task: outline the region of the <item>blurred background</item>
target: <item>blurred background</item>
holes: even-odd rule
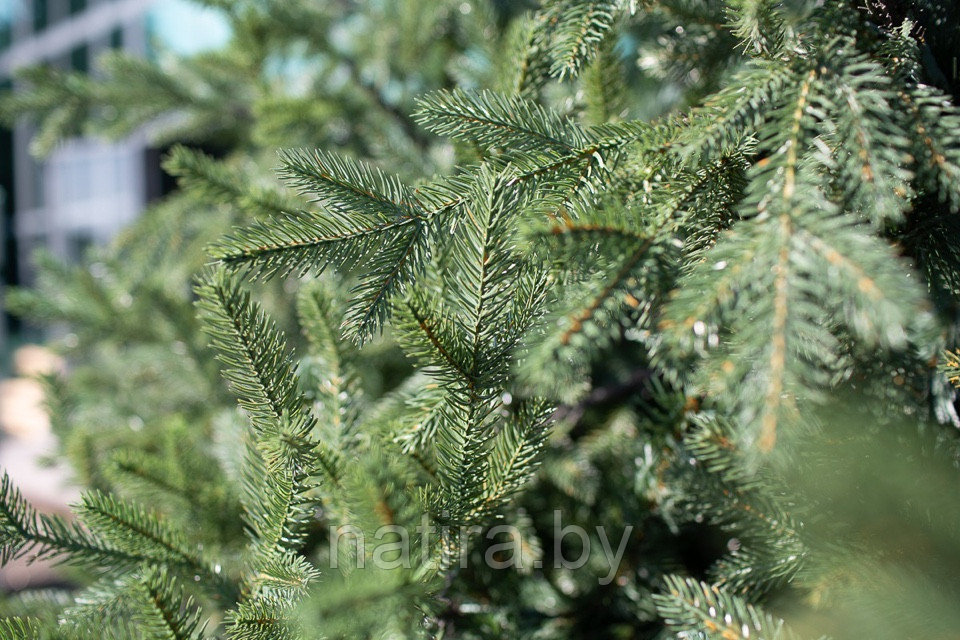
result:
[[[43,510],[60,511],[77,493],[66,485],[67,475],[63,467],[40,464],[53,452],[55,445],[37,376],[58,372],[64,367],[60,358],[37,344],[43,337],[41,330],[12,315],[2,300],[10,287],[33,285],[37,275],[33,257],[40,248],[68,264],[78,263],[89,246],[105,244],[150,204],[173,189],[173,182],[159,167],[165,149],[151,144],[149,130],[142,130],[116,143],[82,137],[63,142],[41,160],[30,149],[37,127],[27,121],[13,128],[0,127],[0,365],[0,465],[21,481],[29,495]],[[93,60],[107,51],[118,50],[149,59],[164,53],[187,55],[222,46],[230,36],[227,21],[217,12],[180,0],[0,0],[0,89],[14,88],[16,70],[41,64],[64,71],[94,72]],[[20,563],[0,570],[0,586],[20,587],[55,579],[45,567],[27,567]]]
[[[3,288],[31,284],[35,276],[31,256],[40,247],[65,260],[78,260],[90,244],[103,244],[141,212],[147,204],[168,192],[173,185],[159,167],[163,150],[151,146],[146,130],[114,144],[82,138],[64,143],[41,162],[30,153],[30,142],[36,132],[31,124],[23,124],[13,129],[0,128],[0,209],[3,215],[0,230],[0,267]],[[227,22],[214,11],[180,0],[0,0],[0,88],[11,88],[16,69],[37,64],[87,73],[100,53],[118,49],[149,58],[163,51],[187,54],[223,45],[229,37]],[[23,343],[37,338],[36,331],[5,312],[0,328],[0,373],[10,374],[14,352]]]

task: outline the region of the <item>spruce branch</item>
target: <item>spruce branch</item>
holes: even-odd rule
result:
[[[257,429],[264,430],[275,424],[284,417],[298,415],[303,411],[303,401],[297,389],[297,380],[292,368],[292,356],[287,349],[284,337],[259,306],[251,301],[249,293],[241,288],[224,270],[215,270],[207,273],[195,288],[199,298],[198,305],[203,315],[203,329],[210,337],[218,357],[225,365],[224,376],[232,386],[240,404],[249,415]]]
[[[107,569],[126,568],[150,557],[115,547],[73,521],[69,522],[57,517],[38,513],[23,497],[20,491],[13,484],[5,472],[0,484],[0,526],[4,532],[2,549],[0,549],[0,564],[5,564],[34,550],[33,559],[56,558],[75,563],[83,563]]]
[[[170,465],[157,460],[152,457],[139,452],[129,451],[119,452],[111,458],[112,475],[121,476],[127,478],[133,482],[149,487],[148,492],[156,492],[173,496],[185,502],[198,511],[202,506],[200,502],[200,497],[196,492],[184,486],[182,477],[175,477],[170,470]]]
[[[550,74],[560,79],[577,76],[582,67],[596,57],[598,48],[611,30],[625,3],[619,0],[590,0],[586,1],[564,0],[551,0],[545,4],[544,12],[550,35],[547,53],[552,59]]]
[[[399,181],[363,164],[317,151],[311,155],[301,151],[289,151],[283,156],[285,177],[293,184],[313,195],[324,208],[323,212],[288,213],[239,229],[212,249],[212,255],[228,268],[266,276],[313,269],[320,271],[330,264],[345,270],[363,263],[364,272],[356,288],[343,326],[360,343],[379,328],[388,316],[390,300],[405,289],[421,270],[428,254],[428,229],[431,215]]]
[[[201,640],[205,635],[205,624],[201,624],[201,612],[192,598],[185,596],[182,589],[165,570],[148,569],[132,588],[139,606],[134,607],[134,619],[137,625],[137,630],[145,640]]]
[[[378,169],[364,163],[317,150],[310,152],[300,149],[281,152],[281,175],[286,182],[330,211],[343,215],[374,212],[384,220],[400,219],[421,216],[423,212],[409,190],[394,176],[387,175]]]
[[[303,557],[288,552],[273,555],[264,561],[260,567],[256,576],[256,583],[258,591],[268,597],[275,597],[287,600],[293,600],[307,595],[310,586],[319,579],[320,572]]]
[[[485,490],[481,505],[472,517],[495,513],[504,506],[508,498],[522,486],[532,476],[539,464],[538,458],[549,434],[550,407],[543,401],[535,400],[523,402],[513,409],[508,421],[494,439],[489,461],[490,481]]]
[[[283,432],[279,429],[273,433],[264,434],[257,444],[248,445],[241,483],[245,520],[251,536],[251,548],[255,561],[279,552],[299,550],[305,540],[307,526],[312,519],[318,502],[314,492],[316,482],[313,477],[318,466],[312,451],[301,442],[308,441],[302,424],[300,431],[293,436],[298,441],[295,449],[284,454]],[[339,476],[339,469],[330,472]]]
[[[342,303],[333,283],[318,280],[307,284],[298,292],[296,309],[297,317],[301,330],[309,345],[309,355],[301,359],[300,379],[304,387],[312,392],[310,398],[319,428],[335,442],[346,435],[346,429],[357,417],[358,410],[363,406],[364,396],[358,373],[358,355],[354,346],[340,338],[340,330],[345,314]]]
[[[207,576],[216,578],[215,584],[221,582],[210,565],[200,554],[199,550],[190,548],[182,532],[176,529],[156,515],[139,505],[122,501],[114,497],[95,492],[83,496],[77,508],[77,514],[92,533],[108,544],[132,557],[145,558],[164,565],[179,568],[186,572],[199,572]]]
[[[846,107],[840,110],[837,125],[837,152],[836,165],[840,171],[853,208],[861,210],[869,220],[878,225],[901,220],[904,211],[909,205],[910,182],[914,176],[903,167],[909,165],[908,140],[897,128],[891,118],[892,105],[896,98],[881,67],[861,57],[848,60],[840,71],[837,86],[837,103]]]
[[[779,97],[783,95],[784,88],[796,82],[796,71],[779,63],[751,61],[747,68],[732,79],[730,86],[711,97],[705,105],[691,114],[691,125],[688,130],[688,138],[683,140],[679,150],[680,155],[687,158],[698,157],[702,163],[730,154],[740,146],[744,137],[756,130],[762,123],[765,110]]]
[[[729,0],[727,3],[734,32],[748,51],[757,56],[772,57],[779,53],[787,37],[787,26],[785,22],[782,4],[774,0]]]
[[[520,17],[511,26],[506,38],[505,55],[499,66],[509,75],[500,79],[499,88],[508,95],[516,95],[529,100],[537,99],[545,85],[550,79],[551,59],[547,52],[550,42],[546,26],[549,20],[543,11],[534,14]]]
[[[4,640],[38,640],[42,637],[40,624],[37,620],[20,618],[6,618],[0,618],[0,637]]]
[[[917,173],[932,192],[950,204],[953,210],[960,210],[960,141],[955,133],[955,126],[960,124],[960,112],[942,93],[931,87],[920,85],[900,91],[899,97],[906,107],[909,125],[907,129],[912,135],[914,155],[917,160]]]
[[[582,130],[567,119],[546,110],[538,104],[518,97],[509,97],[487,91],[468,93],[461,91],[443,91],[423,96],[418,102],[417,120],[435,134],[455,139],[471,141],[487,149],[532,150],[547,146],[562,153],[585,144],[586,140]]]
[[[624,62],[616,49],[616,42],[614,38],[606,38],[599,48],[597,56],[584,70],[584,89],[585,103],[584,116],[587,122],[597,125],[619,120],[623,118],[627,110],[627,99]]]
[[[301,636],[291,625],[289,618],[289,606],[286,601],[276,598],[257,598],[240,604],[237,609],[230,611],[225,620],[229,637],[233,640],[298,640]]]
[[[226,161],[216,160],[208,155],[181,145],[173,147],[163,164],[164,170],[178,179],[178,185],[204,201],[216,204],[232,203],[242,210],[258,215],[268,214],[275,215],[303,206],[301,201],[275,187],[257,183],[256,176],[247,171],[240,170]]]
[[[554,294],[558,299],[540,326],[543,332],[528,337],[522,367],[526,378],[561,394],[564,399],[569,397],[573,381],[586,365],[592,353],[619,338],[621,325],[628,316],[637,327],[646,325],[656,302],[669,288],[673,280],[679,244],[671,235],[669,228],[678,226],[683,217],[667,215],[653,224],[630,209],[614,204],[594,208],[577,220],[563,219],[533,229],[532,243],[543,256],[551,258],[576,277],[575,284],[559,287]],[[550,379],[545,379],[539,372],[549,371]]]
[[[448,402],[441,407],[435,445],[436,449],[438,488],[433,494],[431,505],[434,519],[441,525],[474,524],[477,507],[484,502],[484,487],[489,474],[488,454],[490,441],[494,434],[497,404],[491,401],[483,402],[475,400],[467,404]],[[446,549],[445,555],[446,561],[452,560],[454,552],[460,547]]]
[[[792,640],[797,637],[785,627],[783,621],[775,619],[742,599],[728,594],[717,588],[692,579],[668,575],[665,580],[667,592],[653,595],[659,615],[665,619],[669,628],[679,637],[691,633],[701,633],[710,640],[745,640],[756,637],[772,640]]]
[[[753,472],[749,454],[736,445],[737,429],[723,417],[707,413],[691,416],[692,427],[684,437],[684,448],[696,459],[696,469],[686,481],[690,484],[684,492],[687,497],[683,499],[692,516],[704,518],[736,537],[739,544],[715,563],[710,572],[717,585],[733,594],[760,594],[794,580],[811,556],[811,550],[802,534],[802,525],[790,512],[791,506],[778,485],[771,477]]]

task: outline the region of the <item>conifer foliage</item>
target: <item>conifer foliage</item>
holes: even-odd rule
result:
[[[26,555],[50,557],[84,568],[84,587],[65,596],[13,597],[0,630],[4,637],[89,637],[91,627],[128,638],[486,637],[781,638],[896,634],[905,628],[866,620],[903,615],[882,585],[902,580],[918,593],[960,593],[952,558],[916,560],[904,544],[890,550],[848,521],[829,484],[867,492],[869,480],[842,475],[862,447],[892,440],[912,463],[929,455],[939,483],[956,483],[955,355],[938,369],[937,355],[954,345],[960,262],[947,232],[960,208],[960,112],[939,82],[919,27],[935,3],[916,2],[898,24],[874,22],[877,9],[850,2],[746,0],[546,1],[527,15],[498,14],[480,1],[454,7],[491,17],[485,34],[507,25],[481,72],[459,67],[460,88],[444,83],[419,97],[409,114],[373,100],[410,145],[396,157],[358,158],[367,149],[283,148],[278,183],[240,181],[223,162],[178,147],[168,164],[193,200],[229,208],[234,228],[209,243],[206,266],[193,272],[197,313],[181,327],[201,376],[212,351],[240,411],[222,409],[199,444],[213,451],[200,488],[163,465],[161,448],[130,442],[102,487],[91,483],[71,521],[37,514],[5,475],[0,490],[1,561]],[[942,554],[935,531],[954,531],[956,508],[904,491],[890,493],[901,523],[916,517],[929,548]],[[957,622],[945,599],[928,599],[911,632],[937,636]],[[640,66],[657,72],[632,80],[625,49],[673,20],[681,25],[661,37],[656,61],[645,42]],[[490,565],[498,523],[521,541],[521,560],[505,571]],[[587,561],[571,570],[557,517],[582,527]],[[368,382],[371,364],[399,352],[406,360],[389,391]],[[665,106],[629,95],[666,77],[675,99]],[[872,452],[912,488],[915,469]],[[6,108],[41,112],[45,84],[38,78],[35,98]],[[602,554],[629,524],[615,567]],[[199,535],[182,516],[184,505],[204,514]],[[456,153],[456,165],[436,172],[437,149]],[[235,16],[264,17],[246,3],[224,4]],[[388,172],[419,152],[419,171]],[[311,4],[297,2],[264,11],[307,11]],[[179,435],[190,426],[166,424],[151,429]],[[837,416],[854,404],[871,418]],[[716,42],[738,43],[717,59]],[[219,401],[225,391],[210,380],[210,397]]]

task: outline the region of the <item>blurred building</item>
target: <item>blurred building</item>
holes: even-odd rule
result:
[[[159,167],[161,151],[150,146],[145,133],[111,144],[87,139],[69,140],[41,163],[29,154],[29,142],[35,130],[25,123],[10,131],[0,131],[0,206],[4,215],[0,227],[0,261],[5,286],[30,283],[34,277],[30,257],[40,246],[67,260],[76,260],[88,245],[105,242],[141,212],[146,204],[169,188]],[[228,35],[217,17],[182,0],[0,0],[0,87],[11,87],[16,68],[43,63],[80,72],[92,71],[97,57],[112,48],[150,57],[158,47],[183,53],[221,43]],[[0,330],[0,354],[14,323],[10,318]]]

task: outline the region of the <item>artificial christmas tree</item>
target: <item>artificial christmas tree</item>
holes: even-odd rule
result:
[[[187,198],[246,214],[207,248],[209,266],[194,267],[198,313],[177,326],[203,372],[213,349],[241,412],[223,410],[215,382],[199,390],[195,414],[157,405],[142,439],[123,436],[106,478],[89,462],[77,523],[36,515],[5,478],[0,512],[5,558],[33,552],[82,566],[76,593],[13,596],[6,635],[187,638],[452,637],[756,638],[941,636],[956,632],[954,549],[957,443],[954,395],[938,355],[955,344],[958,259],[949,233],[960,202],[960,119],[926,45],[937,3],[905,3],[898,19],[884,3],[669,0],[637,3],[553,0],[529,15],[509,16],[466,2],[445,15],[486,15],[510,45],[458,70],[457,84],[422,95],[412,117],[386,108],[421,156],[396,152],[399,173],[331,149],[287,149],[280,155],[282,186],[251,185],[230,173],[239,160],[218,161],[181,149],[170,156]],[[68,425],[90,400],[61,393],[56,417]],[[290,24],[282,32],[255,29],[260,46],[298,31]],[[225,3],[256,25],[256,4]],[[118,339],[130,314],[119,313],[107,343]],[[248,117],[288,131],[268,110]],[[455,167],[437,167],[432,157],[455,152]],[[390,363],[390,377],[371,378],[373,363]],[[101,447],[101,434],[87,430],[84,442]],[[625,52],[636,42],[641,70]]]

